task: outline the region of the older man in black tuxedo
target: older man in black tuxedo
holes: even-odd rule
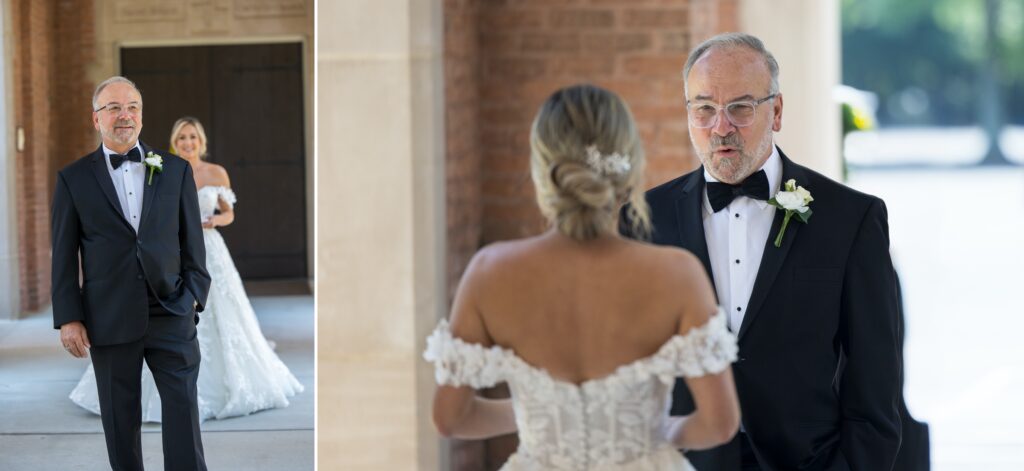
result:
[[[142,470],[140,388],[144,360],[153,374],[162,403],[164,461],[166,470],[206,470],[197,411],[197,377],[201,358],[195,328],[210,286],[196,188],[191,168],[185,161],[166,152],[157,152],[137,140],[142,127],[142,96],[132,82],[122,77],[113,77],[99,84],[93,97],[93,122],[103,141],[99,148],[62,169],[57,175],[52,214],[52,298],[54,326],[60,330],[62,345],[75,357],[91,356],[97,379],[102,422],[112,470]]]
[[[773,142],[773,132],[781,130],[783,98],[778,85],[778,64],[757,37],[734,33],[713,37],[692,51],[684,70],[690,136],[703,167],[647,192],[654,225],[653,243],[681,246],[699,257],[712,277],[720,305],[728,311],[730,328],[738,335],[740,353],[733,370],[743,415],[740,433],[728,445],[687,455],[700,470],[890,470],[900,447],[900,387],[901,363],[897,285],[890,257],[886,209],[881,199],[854,191],[791,161]],[[672,414],[687,414],[694,406],[681,380],[674,391]],[[780,197],[789,182],[804,189]],[[774,202],[796,211],[791,218]]]

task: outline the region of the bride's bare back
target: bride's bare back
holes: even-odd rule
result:
[[[528,364],[547,370],[553,378],[577,384],[606,376],[620,366],[651,355],[674,335],[704,324],[716,308],[711,286],[699,261],[689,253],[678,249],[653,246],[612,236],[582,243],[553,231],[538,237],[494,244],[480,251],[470,264],[458,292],[452,314],[452,334],[467,341],[510,348]]]

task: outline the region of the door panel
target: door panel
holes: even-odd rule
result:
[[[303,92],[301,43],[251,45],[126,48],[121,50],[122,74],[135,82],[144,96],[143,141],[156,148],[168,149],[172,123],[182,116],[194,116],[202,122],[208,135],[208,161],[223,165],[230,175],[232,186],[238,197],[234,224],[220,229],[244,280],[308,278]]]

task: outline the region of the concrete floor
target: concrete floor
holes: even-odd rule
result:
[[[72,358],[60,348],[58,331],[52,329],[51,313],[44,312],[20,321],[0,321],[0,471],[94,470],[109,469],[99,417],[74,405],[67,397],[85,369],[88,360]],[[307,390],[291,399],[289,408],[264,411],[244,417],[207,421],[202,426],[207,465],[213,470],[314,470],[314,319],[313,296],[251,297],[265,336],[277,343],[276,352]],[[159,424],[144,424],[143,429],[143,454],[147,470],[163,470]]]
[[[932,471],[1024,470],[1024,436],[1019,431],[1024,419],[1024,404],[1018,395],[1024,388],[1024,311],[1019,298],[1024,282],[1024,167],[994,168],[875,170],[851,171],[850,186],[883,198],[888,206],[892,255],[904,287],[906,314],[905,391],[910,414],[931,426]]]

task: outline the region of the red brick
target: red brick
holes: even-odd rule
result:
[[[42,1],[15,0],[9,3],[13,37],[12,58],[13,125],[23,127],[26,145],[15,160],[17,180],[15,191],[18,223],[19,281],[22,311],[37,311],[48,305],[50,288],[49,203],[55,171],[95,145],[91,126],[82,126],[82,113],[89,109],[92,85],[86,78],[94,56],[93,1],[50,0]],[[59,146],[53,136],[61,136]]]
[[[547,73],[547,64],[543,59],[523,58],[493,58],[486,61],[485,77],[500,77],[508,79],[523,80],[527,80],[543,76]]]
[[[528,197],[532,198],[533,192],[533,184],[529,174],[515,174],[503,176],[498,176],[491,174],[483,178],[482,193],[486,195],[489,201],[502,200],[519,200],[524,197]]]
[[[658,56],[638,56],[625,58],[623,64],[623,69],[627,74],[642,77],[649,77],[667,80],[675,78],[681,78],[682,71],[686,58],[685,56],[669,55],[660,55]]]
[[[688,130],[685,125],[667,125],[658,127],[656,137],[654,142],[658,147],[691,146]]]
[[[555,10],[550,13],[550,22],[552,27],[556,29],[608,29],[614,27],[615,16],[613,12],[609,10],[600,10],[589,8],[584,9],[575,9]]]
[[[583,48],[588,52],[594,53],[611,54],[619,52],[629,52],[650,51],[653,45],[654,41],[649,33],[588,33],[583,38]]]
[[[657,122],[668,122],[672,121],[685,123],[686,113],[685,105],[668,103],[657,105],[645,105],[633,107],[632,109],[634,116],[638,121]]]
[[[499,54],[517,51],[520,47],[520,35],[507,33],[484,32],[479,35],[479,49],[486,50],[490,54]]]
[[[525,107],[518,104],[500,104],[490,105],[484,104],[481,108],[479,115],[480,121],[490,124],[499,125],[511,125],[515,126],[520,125],[527,121],[532,120],[532,115],[537,110],[527,110]]]
[[[581,48],[581,43],[579,35],[574,33],[529,33],[522,36],[521,41],[521,50],[528,53],[543,52],[573,53],[578,52]]]
[[[541,28],[543,21],[543,12],[540,10],[515,10],[487,9],[480,15],[480,30],[487,33],[494,32],[518,31]]]
[[[688,13],[686,9],[632,9],[624,11],[624,18],[623,22],[626,27],[647,28],[685,28],[688,21]]]
[[[647,104],[658,103],[660,99],[656,94],[652,93],[652,88],[657,84],[652,84],[651,80],[631,78],[617,78],[613,79],[603,79],[595,81],[595,84],[616,93],[619,97],[623,99],[630,108]]]
[[[660,50],[664,52],[673,53],[680,53],[688,55],[690,51],[695,45],[690,43],[689,32],[685,30],[678,31],[664,32],[659,34],[660,44]]]
[[[592,81],[598,78],[611,75],[615,69],[615,58],[604,56],[577,56],[562,58],[558,60],[553,60],[549,67],[551,76],[571,76],[576,77],[581,81]]]

